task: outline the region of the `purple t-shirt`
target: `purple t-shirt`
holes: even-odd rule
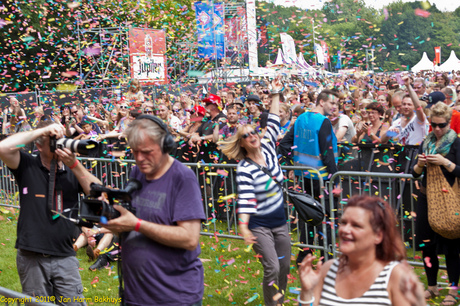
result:
[[[191,305],[201,300],[204,289],[204,272],[201,262],[198,257],[201,252],[199,244],[194,251],[166,246],[148,238],[139,232],[133,231],[125,234],[122,243],[122,260],[126,302],[131,305]],[[142,189],[133,193],[133,205],[136,209],[136,216],[144,220],[165,225],[176,225],[178,221],[184,221],[196,219],[205,220],[204,209],[199,186],[197,179],[192,170],[175,160],[170,169],[158,180],[147,180],[137,167],[132,168],[131,176],[142,183]]]

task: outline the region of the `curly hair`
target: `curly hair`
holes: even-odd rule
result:
[[[446,119],[446,122],[449,122],[452,116],[452,109],[447,105],[444,102],[440,101],[441,102],[437,102],[430,110],[431,110],[431,118],[434,117],[438,117]]]

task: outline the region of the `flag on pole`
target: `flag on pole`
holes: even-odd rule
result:
[[[335,68],[340,69],[342,68],[341,59],[341,52],[339,49],[337,52],[337,63],[335,67]]]
[[[199,57],[212,60],[216,59],[222,59],[224,56],[224,15],[222,3],[214,3],[214,6],[206,2],[196,2],[195,5],[197,24],[198,52]]]
[[[323,53],[325,63],[325,68],[328,69],[328,64],[330,63],[330,59],[328,47],[326,42],[325,41],[321,41],[321,45]]]
[[[295,49],[295,43],[292,37],[286,33],[280,33],[280,36],[282,45],[283,53],[288,64],[295,63],[296,63],[297,59],[297,55]]]
[[[324,56],[322,48],[320,44],[315,43],[314,46],[315,53],[317,58],[317,63],[320,64],[324,64]]]
[[[435,57],[434,64],[436,65],[440,64],[441,60],[441,48],[440,46],[438,47],[433,48],[435,49]]]

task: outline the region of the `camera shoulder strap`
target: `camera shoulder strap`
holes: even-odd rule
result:
[[[49,189],[48,187],[48,208],[50,211],[54,210],[60,213],[62,213],[63,209],[63,202],[62,189],[60,184],[59,183],[56,187],[56,177],[57,163],[56,159],[53,158],[51,161],[50,166]],[[53,205],[54,203],[55,201],[55,205]]]

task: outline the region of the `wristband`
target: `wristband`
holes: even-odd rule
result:
[[[246,225],[249,223],[247,222],[238,222],[238,224],[239,224],[242,225],[240,224]]]
[[[311,300],[307,301],[304,301],[300,299],[300,294],[297,299],[300,304],[308,304],[313,305],[313,304],[315,300],[314,295]]]
[[[79,161],[77,159],[74,164],[72,164],[69,168],[72,170],[73,169],[78,165]]]
[[[139,231],[141,224],[142,220],[140,219],[138,219],[137,223],[134,229],[134,231],[139,232]]]

